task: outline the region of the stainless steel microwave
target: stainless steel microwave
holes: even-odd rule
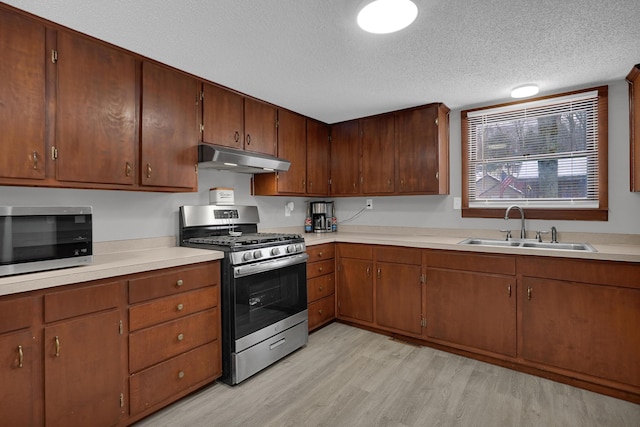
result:
[[[4,276],[25,273],[85,265],[93,262],[92,207],[47,207],[25,206],[0,206],[0,276]]]

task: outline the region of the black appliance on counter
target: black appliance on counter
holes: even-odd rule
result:
[[[179,245],[188,247],[218,250],[225,253],[222,260],[221,279],[222,349],[223,381],[229,384],[239,383],[306,344],[308,340],[308,324],[306,270],[307,255],[304,240],[299,234],[267,233],[257,233],[259,218],[256,206],[226,206],[204,205],[200,206],[182,206],[179,210]]]

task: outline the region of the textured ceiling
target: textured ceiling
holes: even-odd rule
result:
[[[543,94],[590,84],[599,84],[623,79],[634,64],[640,63],[640,0],[541,0],[529,1],[507,0],[476,1],[462,0],[414,0],[419,8],[418,18],[411,27],[391,35],[373,35],[362,32],[355,24],[355,17],[362,0],[110,0],[66,0],[30,1],[10,0],[5,3],[231,88],[328,123],[434,102],[443,102],[453,109],[507,100],[511,88],[526,83],[537,83]]]

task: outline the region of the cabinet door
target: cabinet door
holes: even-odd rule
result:
[[[422,317],[422,285],[420,280],[421,266],[380,262],[376,262],[375,269],[376,278],[375,282],[376,298],[376,324],[382,326],[413,334],[420,335],[422,331],[421,321]]]
[[[306,122],[304,117],[286,110],[279,110],[278,115],[278,157],[285,159],[291,162],[290,169],[286,172],[277,172],[277,187],[279,193],[296,194],[305,194],[306,190],[306,170],[307,166],[306,147]]]
[[[368,322],[373,322],[373,292],[372,261],[368,260],[363,260],[343,258],[339,262],[340,264],[337,287],[338,307],[338,316],[349,319],[353,319]]]
[[[312,195],[325,196],[329,194],[329,170],[330,166],[329,157],[330,150],[329,139],[329,127],[325,124],[311,119],[307,119],[307,158],[306,162],[307,168],[307,177],[306,190],[308,195]]]
[[[360,169],[359,165],[360,147],[359,125],[357,120],[336,124],[331,127],[331,194],[336,195],[348,195],[360,193]]]
[[[203,90],[204,98],[202,102],[203,108],[202,119],[204,128],[202,137],[203,142],[225,146],[237,149],[244,149],[244,97],[228,90],[209,84],[203,84]]]
[[[627,76],[627,80],[629,84],[629,98],[630,142],[630,192],[640,192],[640,64],[636,64]]]
[[[70,33],[59,30],[57,72],[58,77],[56,143],[58,154],[56,172],[58,181],[69,181],[114,184],[135,184],[135,175],[132,171],[136,160],[137,140],[136,81],[136,65],[133,57],[115,49]]]
[[[34,342],[33,335],[31,331],[0,335],[0,413],[2,413],[2,424],[8,426],[29,426],[36,425],[33,421],[33,407],[37,394],[34,394],[32,373],[39,360],[33,350]]]
[[[0,47],[3,56],[0,68],[0,108],[0,177],[11,178],[44,179],[45,173],[45,29],[41,24],[7,11],[0,11]]]
[[[119,332],[120,311],[113,310],[58,323],[45,328],[44,336],[45,392],[45,424],[56,426],[111,426],[117,424],[125,410],[121,405],[121,396],[124,380],[122,369],[121,353],[123,336]]]
[[[431,338],[445,341],[459,346],[512,356],[516,356],[516,302],[514,277],[454,270],[428,269],[426,286],[427,316],[427,335]]]
[[[360,120],[362,152],[362,194],[368,194],[394,193],[395,189],[395,159],[394,116],[391,114],[372,118]]]
[[[438,180],[439,176],[438,165],[438,128],[436,124],[437,114],[437,106],[433,105],[428,107],[401,112],[396,114],[396,138],[398,185],[398,192],[403,193],[437,193],[439,186]]]
[[[249,98],[245,98],[244,103],[245,127],[245,135],[244,146],[245,150],[275,156],[277,143],[277,109],[271,105]]]
[[[195,79],[166,68],[145,61],[143,64],[142,81],[141,185],[153,186],[174,187],[193,189],[197,188],[196,166],[197,162],[198,126],[197,108],[198,84]]]
[[[531,361],[640,387],[640,364],[638,358],[640,345],[640,290],[545,279],[523,277],[520,293],[522,316],[521,328],[522,338],[522,357]]]

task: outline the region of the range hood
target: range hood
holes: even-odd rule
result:
[[[200,144],[198,148],[199,154],[199,168],[209,168],[250,174],[263,173],[271,173],[277,171],[288,171],[290,166],[290,162],[286,160],[263,154],[250,152],[206,144]]]

